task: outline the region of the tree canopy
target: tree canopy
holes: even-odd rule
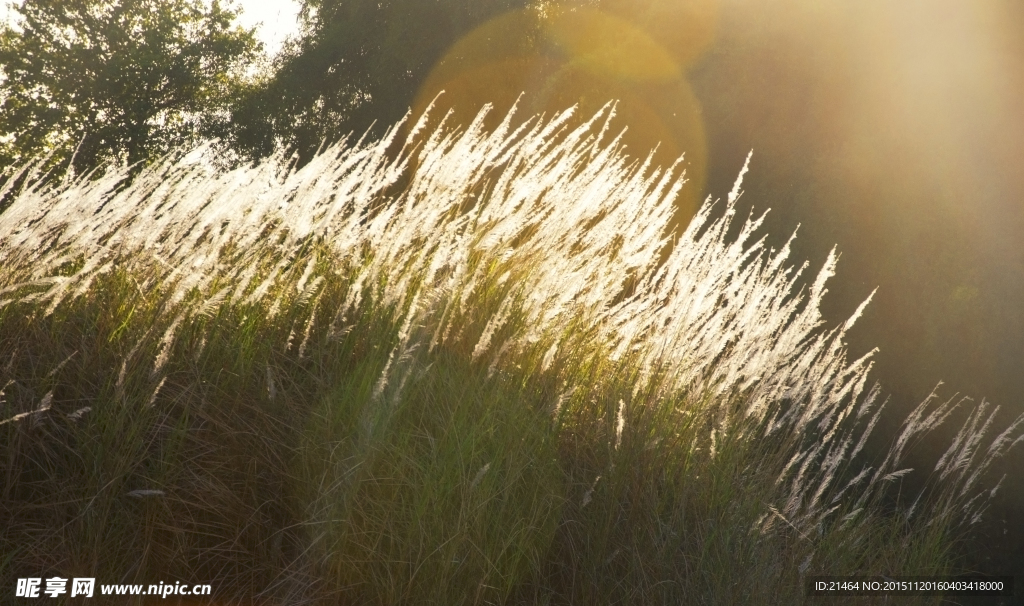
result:
[[[408,111],[419,88],[433,66],[451,45],[477,26],[502,13],[527,6],[531,0],[304,0],[302,14],[304,34],[279,56],[274,76],[235,109],[236,145],[253,156],[264,156],[282,145],[295,151],[301,160],[310,158],[324,142],[332,142],[347,134],[361,135],[374,129],[377,135]]]
[[[261,53],[253,32],[233,24],[238,11],[215,0],[26,0],[12,7],[14,19],[0,30],[0,165],[9,166],[50,153],[50,165],[84,172],[108,160],[142,164],[183,144],[223,133],[230,116],[230,104],[239,96],[246,69]]]

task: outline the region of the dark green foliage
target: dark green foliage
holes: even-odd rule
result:
[[[305,0],[303,14],[305,34],[280,56],[274,78],[265,86],[253,92],[233,114],[236,123],[235,142],[239,149],[254,157],[267,156],[281,143],[297,152],[301,162],[309,159],[324,142],[333,142],[346,135],[380,134],[407,112],[420,85],[447,49],[473,28],[502,13],[525,7],[530,0]]]
[[[0,166],[10,167],[49,153],[49,166],[64,170],[72,161],[75,172],[89,171],[105,161],[143,163],[205,136],[222,134],[230,102],[239,93],[243,67],[257,57],[260,49],[253,33],[233,25],[236,12],[217,1],[198,0],[27,0],[12,8],[16,23],[6,25],[0,36],[0,67],[4,77],[0,88]]]
[[[137,277],[118,271],[99,278],[91,295],[61,305],[48,317],[25,302],[0,308],[0,514],[0,555],[0,584],[11,587],[17,577],[58,574],[145,584],[172,581],[214,583],[214,603],[323,604],[794,604],[802,598],[800,565],[810,574],[885,571],[891,575],[948,573],[950,537],[942,523],[921,529],[875,512],[854,525],[831,525],[808,537],[780,522],[773,531],[755,531],[767,504],[776,500],[775,478],[786,453],[779,445],[731,434],[711,448],[702,411],[730,403],[681,393],[661,399],[660,376],[642,379],[630,358],[614,364],[586,331],[566,330],[566,355],[554,377],[537,372],[546,343],[493,373],[467,355],[484,326],[471,322],[461,342],[429,352],[425,347],[394,357],[391,387],[374,394],[398,338],[400,310],[374,306],[352,313],[347,329],[333,337],[323,321],[314,326],[304,355],[299,333],[309,314],[337,309],[351,288],[339,261],[325,253],[316,273],[327,277],[321,296],[302,304],[290,279],[283,288],[288,298],[274,319],[262,305],[224,303],[190,315],[180,326],[161,380],[151,372],[170,318],[160,314],[170,292],[158,286],[140,295]],[[188,296],[180,309],[204,305],[203,298]],[[616,414],[624,414],[624,430],[617,437]],[[306,264],[305,256],[295,261],[293,275]],[[50,392],[50,408],[37,405]],[[473,296],[471,310],[486,301]]]
[[[15,411],[34,408],[42,391],[52,391],[52,407],[34,418],[0,423],[0,519],[19,520],[0,530],[0,554],[34,543],[0,568],[0,583],[40,571],[142,582],[211,579],[216,597],[240,598],[263,592],[284,602],[302,590],[319,599],[341,596],[356,603],[452,603],[452,596],[498,601],[528,580],[552,541],[562,499],[560,475],[543,393],[529,389],[523,376],[494,375],[448,351],[434,355],[428,368],[417,366],[404,391],[372,395],[399,329],[387,309],[358,315],[346,337],[332,341],[323,324],[313,332],[311,352],[302,357],[288,334],[305,309],[296,304],[272,322],[262,308],[225,306],[183,322],[163,382],[149,374],[167,321],[155,317],[166,292],[152,292],[140,301],[131,275],[118,272],[100,280],[96,298],[79,300],[43,319],[18,304],[0,309],[0,370],[0,420],[10,419]],[[320,301],[336,305],[345,294],[344,284],[332,282]],[[54,372],[40,358],[53,355],[68,361]]]

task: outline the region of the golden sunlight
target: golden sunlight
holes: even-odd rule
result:
[[[698,208],[704,189],[707,150],[701,107],[685,75],[713,40],[716,20],[716,1],[676,2],[653,0],[637,3],[608,0],[592,6],[574,6],[569,3],[550,3],[538,8],[508,13],[484,24],[453,45],[422,85],[412,112],[417,116],[444,90],[437,102],[442,110],[451,109],[453,122],[467,125],[483,105],[491,103],[495,109],[487,125],[493,127],[518,100],[522,118],[539,113],[552,114],[574,105],[578,108],[571,125],[577,125],[611,101],[615,101],[617,118],[609,135],[616,137],[623,126],[622,142],[633,159],[642,160],[654,148],[654,162],[666,167],[685,155],[682,165],[689,183],[677,204],[676,222],[685,224]]]

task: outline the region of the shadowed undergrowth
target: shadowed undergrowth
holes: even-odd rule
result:
[[[909,417],[886,453],[864,451],[882,406],[879,389],[867,387],[870,356],[848,362],[843,338],[855,319],[828,329],[818,312],[835,256],[808,282],[788,261],[789,249],[765,250],[752,217],[729,238],[739,180],[716,220],[709,202],[669,250],[665,234],[682,175],[631,161],[607,134],[609,110],[577,130],[562,129],[565,115],[485,133],[481,119],[466,129],[414,134],[396,157],[394,133],[382,141],[332,147],[298,171],[279,158],[227,172],[208,168],[208,148],[144,171],[128,186],[116,169],[90,180],[54,184],[31,176],[0,219],[0,455],[2,463],[0,584],[25,576],[97,577],[97,583],[209,582],[219,603],[552,603],[801,603],[806,574],[928,575],[955,572],[954,542],[994,489],[979,483],[990,462],[1019,440],[1019,421],[995,437],[985,405],[967,411],[962,431],[933,469],[907,470],[902,465],[915,442],[948,418],[959,402],[926,401]],[[908,473],[919,477],[910,494],[900,489]]]

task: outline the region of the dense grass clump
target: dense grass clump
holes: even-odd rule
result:
[[[730,237],[739,180],[716,220],[709,202],[671,246],[665,231],[683,175],[628,160],[617,140],[606,141],[608,110],[577,130],[562,128],[566,115],[485,133],[481,119],[463,131],[414,132],[402,147],[393,139],[333,147],[297,171],[282,158],[228,171],[209,169],[207,148],[145,170],[127,185],[122,171],[58,184],[30,176],[0,219],[0,456],[3,466],[0,518],[0,586],[26,576],[96,577],[98,583],[212,583],[217,603],[475,604],[800,603],[804,576],[815,574],[927,575],[955,572],[954,541],[985,504],[980,474],[1018,438],[1019,421],[993,439],[985,407],[969,411],[961,434],[909,497],[901,489],[909,447],[950,415],[957,402],[925,402],[909,417],[887,453],[870,457],[863,450],[882,409],[878,388],[868,389],[869,356],[848,362],[843,338],[857,316],[838,328],[824,328],[819,307],[835,256],[801,289],[802,271],[787,264],[789,249],[767,250],[753,237],[761,222],[750,218]]]

